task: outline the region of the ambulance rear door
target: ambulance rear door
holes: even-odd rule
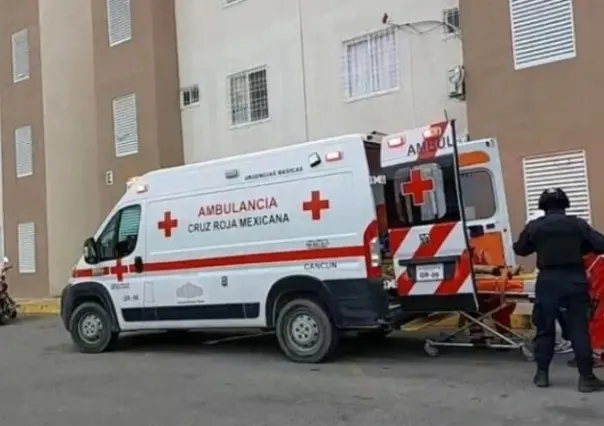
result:
[[[482,139],[460,144],[458,147],[461,188],[465,207],[464,212],[471,239],[471,246],[478,252],[479,256],[474,256],[474,261],[480,258],[485,264],[515,266],[515,256],[513,252],[513,240],[511,232],[501,163],[496,139]]]
[[[403,309],[409,312],[464,311],[477,311],[476,291],[461,194],[454,121],[446,121],[388,136],[382,142],[381,159],[382,171],[386,178],[384,189],[387,213],[389,249],[392,254],[398,301]]]

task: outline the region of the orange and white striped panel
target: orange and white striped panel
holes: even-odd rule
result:
[[[468,252],[465,248],[465,240],[463,223],[461,221],[400,229],[392,229],[390,235],[391,246],[394,254],[393,258],[396,280],[397,292],[399,296],[411,296],[425,295],[442,296],[474,293],[474,288],[471,271],[471,260]],[[398,260],[433,260],[438,263],[438,257],[448,257],[451,256],[460,256],[453,277],[440,281],[413,282],[407,272],[407,267],[398,265]],[[428,242],[422,243],[420,235],[425,234],[429,236]],[[464,249],[460,250],[462,244]]]
[[[405,164],[415,162],[419,160],[427,160],[439,156],[454,153],[454,137],[453,126],[450,121],[445,121],[387,136],[382,140],[381,161],[383,167],[395,164]]]

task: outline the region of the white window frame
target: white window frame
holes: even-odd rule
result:
[[[15,128],[14,132],[15,160],[15,170],[17,179],[33,175],[34,171],[33,134],[33,130],[31,125],[26,125]],[[27,167],[27,163],[29,163],[29,167]]]
[[[343,62],[344,84],[345,82],[344,92],[345,100],[349,102],[366,99],[392,93],[400,90],[401,86],[400,77],[400,63],[398,51],[398,41],[397,30],[394,26],[389,28],[375,31],[346,40],[342,44],[344,61]],[[353,45],[366,42],[369,51],[370,61],[370,82],[371,87],[368,92],[356,95],[351,93],[351,76],[349,51],[349,47]],[[371,43],[376,41],[379,36],[391,36],[394,44],[392,47],[395,63],[395,75],[396,83],[391,87],[381,89],[377,88],[379,75],[379,65],[374,62],[376,54],[371,52]]]
[[[518,31],[515,31],[517,15],[516,14],[523,3],[529,4],[528,9],[531,9],[529,2],[533,0],[508,0],[509,4],[509,11],[512,51],[515,70],[520,70],[571,59],[576,57],[576,33],[574,15],[574,7],[573,0],[553,0],[543,1],[537,5],[549,10],[559,8],[558,12],[566,10],[567,13],[565,22],[567,27],[561,30],[571,31],[572,42],[567,52],[545,57],[540,57],[530,60],[521,60],[518,45],[522,43],[526,44],[531,42],[518,37]],[[552,43],[552,40],[543,40],[547,33],[552,33],[551,29],[541,24],[548,18],[545,16],[536,15],[531,17],[523,16],[518,17],[528,27],[523,30],[524,33],[536,34],[537,41],[541,37],[541,42],[537,44],[537,49],[540,44],[550,48],[557,43]],[[552,19],[559,29],[564,25],[562,19]],[[557,40],[558,44],[564,44],[561,40]],[[544,33],[538,32],[540,28]]]
[[[12,61],[13,83],[18,83],[30,79],[30,46],[28,29],[25,28],[12,34],[11,42],[12,50]],[[24,47],[24,51],[19,51],[19,43],[23,43]]]
[[[137,154],[139,151],[139,139],[138,116],[138,107],[136,93],[130,93],[113,99],[112,104],[113,126],[114,144],[115,154],[117,158]],[[130,127],[126,128],[119,116],[120,111],[122,113],[129,113],[133,115]],[[135,148],[128,149],[123,146],[134,145]],[[130,110],[125,110],[126,107],[133,108]],[[131,140],[124,142],[129,136]]]
[[[193,84],[180,89],[180,98],[181,108],[184,109],[199,106],[200,102],[200,90],[198,84]],[[188,92],[189,96],[189,102],[188,105],[185,101],[185,97]],[[194,98],[196,94],[196,100]]]
[[[113,47],[129,41],[132,39],[132,7],[131,0],[106,0],[107,14],[107,25],[109,46]],[[127,7],[127,15],[125,16],[119,15],[120,9],[119,11],[120,6]],[[123,34],[120,36],[118,28],[124,24]]]
[[[25,222],[23,223],[19,223],[17,227],[17,236],[18,254],[19,272],[21,274],[31,274],[36,273],[36,241],[35,222]],[[31,257],[31,264],[24,264],[23,261],[26,256],[24,244],[30,243],[32,252],[27,254]],[[28,240],[25,240],[26,236]]]
[[[228,75],[227,78],[228,115],[228,119],[230,124],[231,129],[264,123],[271,119],[270,95],[269,90],[269,75],[267,66],[260,66],[254,68],[248,69],[244,71]],[[266,91],[266,103],[268,111],[268,115],[266,117],[252,121],[252,106],[250,96],[250,85],[249,83],[250,75],[264,70],[265,75]],[[247,106],[247,120],[242,122],[234,123],[232,117],[233,113],[232,94],[232,80],[246,76]]]

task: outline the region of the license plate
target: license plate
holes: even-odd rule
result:
[[[416,281],[436,281],[444,279],[444,271],[443,264],[430,264],[426,265],[416,265]]]

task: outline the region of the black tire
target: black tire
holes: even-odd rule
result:
[[[279,344],[283,352],[291,361],[301,363],[319,363],[324,361],[332,355],[337,347],[339,339],[338,331],[325,309],[313,300],[303,298],[290,301],[279,310],[276,325],[276,333]],[[302,340],[310,339],[309,347],[304,348]]]
[[[96,303],[83,303],[75,309],[70,318],[69,327],[72,340],[80,352],[85,353],[102,353],[114,349],[119,337],[119,333],[112,331],[112,321],[110,315],[105,308]],[[97,325],[98,331],[95,336],[88,336],[83,335],[83,327],[87,327],[84,321],[94,321]]]

